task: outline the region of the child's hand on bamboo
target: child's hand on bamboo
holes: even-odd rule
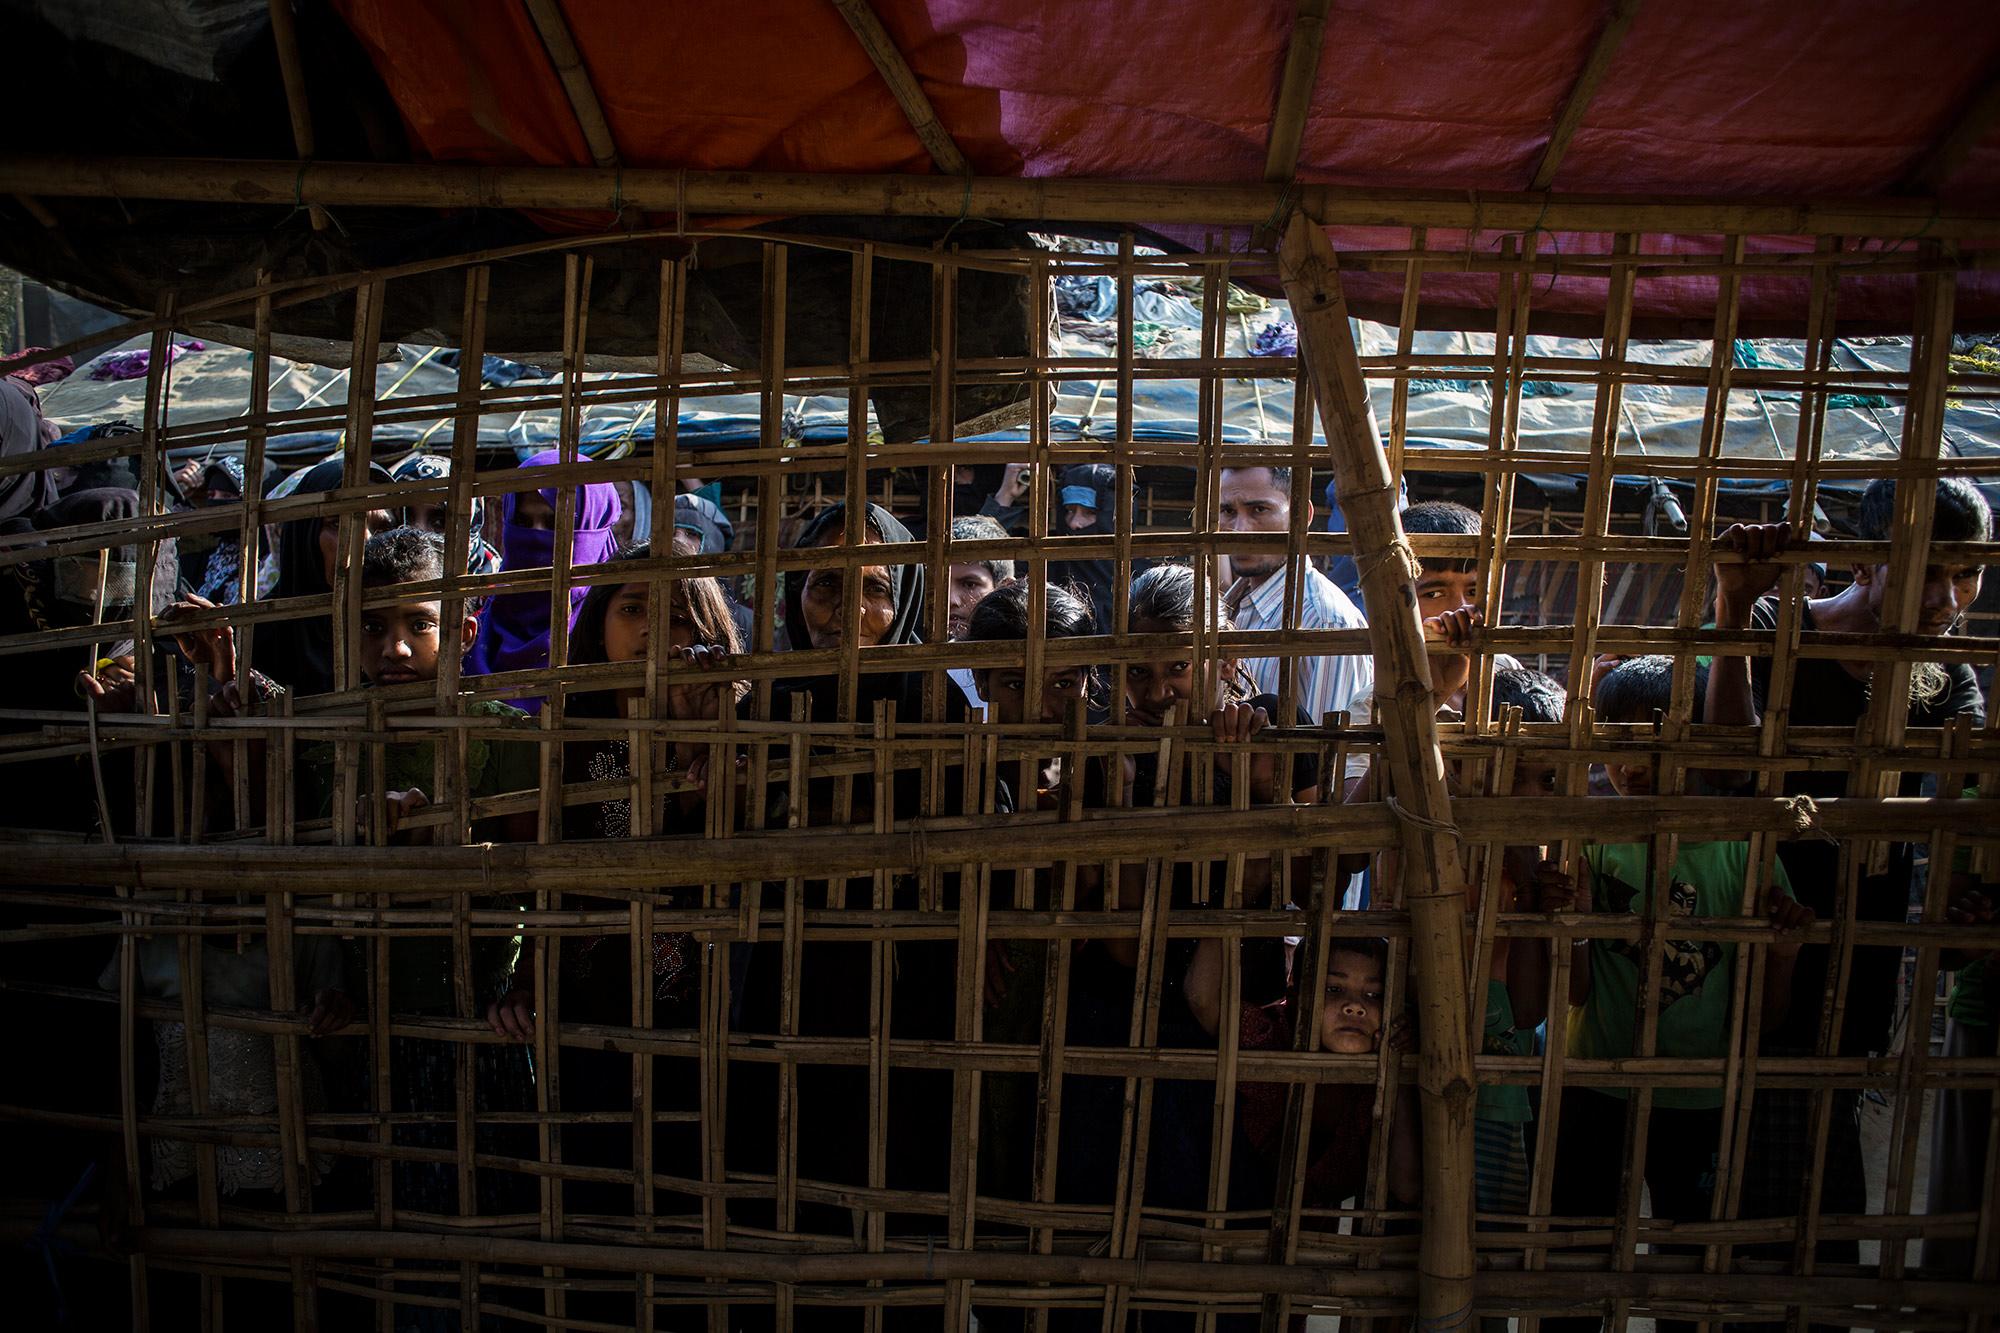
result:
[[[385,801],[389,834],[393,835],[398,832],[405,821],[429,805],[428,797],[422,790],[415,788],[386,792]]]
[[[1796,958],[1803,945],[1803,932],[1816,921],[1816,914],[1811,908],[1790,897],[1778,895],[1770,907],[1768,918],[1775,932],[1770,949],[1772,957],[1784,959]]]
[[[499,999],[489,1003],[486,1017],[489,1028],[496,1036],[525,1043],[534,1040],[535,1024],[535,1011],[532,991],[515,986]]]
[[[1970,927],[1990,925],[1994,922],[1996,914],[1994,900],[1981,890],[1970,890],[1960,896],[1946,907],[1946,919],[1953,924]],[[1968,960],[1994,956],[1995,951],[1974,949],[1966,952],[1965,956]]]
[[[1212,735],[1219,746],[1245,744],[1271,721],[1263,708],[1238,702],[1225,704],[1215,710],[1210,719]],[[1255,804],[1269,804],[1278,800],[1277,783],[1278,754],[1267,749],[1249,756],[1247,766],[1251,801]],[[1218,750],[1217,765],[1224,772],[1233,774],[1237,757],[1226,750]]]
[[[1470,646],[1484,626],[1483,616],[1478,609],[1466,607],[1423,620],[1423,629],[1427,642],[1440,642],[1461,650],[1455,653],[1431,656],[1430,663],[1433,677],[1432,696],[1438,707],[1445,707],[1464,689],[1469,679],[1471,665]]]
[[[1748,608],[1777,585],[1785,567],[1773,559],[1790,545],[1791,529],[1783,523],[1765,524],[1733,524],[1714,539],[1713,549],[1742,556],[1741,561],[1719,561],[1713,564],[1717,581],[1716,606],[1719,625],[1732,626],[1739,620],[1747,624]]]
[[[1403,1013],[1398,1015],[1389,1022],[1383,1037],[1383,1046],[1399,1055],[1411,1054],[1415,1048],[1415,1026],[1409,1014]]]
[[[309,1036],[319,1037],[341,1030],[351,1022],[356,1012],[353,1000],[340,988],[325,988],[317,993],[307,1019]]]
[[[1516,882],[1518,910],[1552,913],[1577,911],[1580,894],[1577,880],[1557,858],[1532,859],[1524,854],[1518,863],[1510,862],[1508,869]]]
[[[174,642],[191,664],[207,666],[212,690],[235,678],[237,665],[233,626],[225,625],[174,633]],[[175,620],[199,611],[216,609],[214,602],[197,594],[190,593],[169,607],[159,618],[161,625],[171,625]]]
[[[135,660],[131,655],[100,658],[94,669],[80,672],[74,683],[79,698],[96,701],[101,712],[132,712],[137,698]]]

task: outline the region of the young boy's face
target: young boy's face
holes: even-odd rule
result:
[[[1556,764],[1523,757],[1516,762],[1510,794],[1517,797],[1534,796],[1546,796],[1555,794],[1557,770]]]
[[[1017,666],[975,671],[975,680],[981,696],[992,710],[993,720],[1005,724],[1020,723],[1026,719],[1028,693],[1026,672]],[[1038,720],[1043,722],[1062,721],[1071,701],[1085,696],[1089,671],[1083,667],[1066,667],[1047,670],[1042,681],[1041,704]]]
[[[1449,569],[1433,569],[1426,566],[1416,584],[1416,591],[1421,618],[1428,619],[1466,608],[1478,608],[1481,596],[1481,579],[1476,571],[1461,572]]]
[[[1376,1050],[1382,1028],[1384,999],[1382,967],[1371,955],[1356,950],[1335,948],[1331,953],[1326,976],[1326,990],[1321,1015],[1319,1043],[1322,1050],[1340,1054],[1366,1054]]]
[[[1177,659],[1132,663],[1126,666],[1124,693],[1130,721],[1140,725],[1163,726],[1168,711],[1178,704],[1186,721],[1198,684],[1192,659]],[[1129,625],[1133,634],[1172,633],[1172,626],[1138,617]],[[1226,675],[1233,663],[1220,663],[1222,673]]]
[[[421,601],[365,610],[361,619],[360,659],[364,674],[373,685],[384,686],[432,680],[437,677],[441,638],[441,604],[437,601]],[[477,616],[465,615],[460,626],[461,651],[469,650],[478,632]]]
[[[986,563],[951,564],[948,571],[948,638],[954,641],[962,639],[966,634],[971,613],[980,601],[999,586]]]
[[[1636,762],[1625,763],[1609,762],[1604,765],[1607,777],[1618,796],[1647,796],[1653,793],[1654,788],[1652,763],[1649,758],[1638,758]]]

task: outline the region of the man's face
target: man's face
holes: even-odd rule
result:
[[[1426,567],[1415,585],[1420,617],[1428,619],[1462,609],[1479,607],[1481,594],[1479,574],[1475,571],[1459,572],[1447,569],[1434,569]]]
[[[1325,981],[1325,999],[1322,1007],[1319,1044],[1322,1050],[1342,1054],[1365,1054],[1375,1051],[1382,1027],[1384,994],[1381,965],[1367,954],[1352,950],[1335,948],[1330,955]]]
[[[1290,516],[1290,498],[1277,484],[1270,468],[1224,469],[1221,475],[1218,507],[1219,530],[1227,533],[1288,532]],[[1285,557],[1280,554],[1231,554],[1231,567],[1236,575],[1262,581],[1284,568]]]
[[[1983,582],[1983,567],[1978,565],[1931,565],[1926,567],[1921,591],[1916,633],[1935,636],[1949,633],[1978,598]],[[1856,581],[1864,584],[1868,607],[1879,625],[1884,619],[1890,570],[1888,565],[1856,568]]]
[[[982,563],[950,565],[948,580],[948,638],[959,641],[965,636],[973,608],[998,586],[988,566]]]
[[[1096,523],[1097,511],[1094,507],[1082,505],[1068,504],[1063,507],[1063,520],[1065,528],[1072,533],[1087,531]]]
[[[437,601],[419,601],[365,610],[361,618],[360,660],[366,677],[377,687],[433,680],[437,677],[441,638],[441,604]],[[466,615],[460,628],[461,652],[470,648],[477,633],[477,617]]]
[[[992,711],[992,719],[1003,724],[1019,723],[1027,719],[1028,690],[1026,672],[1018,666],[977,671],[976,680],[981,695]],[[1058,722],[1063,719],[1072,700],[1084,697],[1087,686],[1088,670],[1082,666],[1048,670],[1043,677],[1038,721]]]

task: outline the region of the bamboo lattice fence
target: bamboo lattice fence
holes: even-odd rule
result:
[[[1927,844],[1930,865],[1988,865],[2000,748],[1989,729],[1908,729],[1889,709],[1854,730],[1790,727],[1781,702],[1757,730],[1696,722],[1695,656],[1868,661],[1893,698],[1915,659],[1992,666],[2000,639],[1914,639],[1914,592],[1896,593],[1880,634],[1805,632],[1795,592],[1807,559],[1917,570],[1988,546],[1931,544],[1928,508],[1904,506],[1887,547],[1858,541],[1785,556],[1787,611],[1774,634],[1704,630],[1702,583],[1689,577],[1671,624],[1618,624],[1580,597],[1570,622],[1489,626],[1475,658],[1462,722],[1435,720],[1390,478],[1405,471],[1473,472],[1482,484],[1484,537],[1407,539],[1418,557],[1474,558],[1485,603],[1533,563],[1574,570],[1574,587],[1601,587],[1607,563],[1696,571],[1728,558],[1711,544],[1724,477],[1789,484],[1783,517],[1796,531],[1829,478],[1891,476],[1919,493],[1992,462],[1940,457],[1944,396],[2000,393],[1993,379],[1947,371],[1957,257],[1947,229],[1897,249],[1823,241],[1808,257],[1746,256],[1742,236],[1717,234],[1711,254],[1648,255],[1634,231],[1585,260],[1607,289],[1600,355],[1559,368],[1524,355],[1538,276],[1551,270],[1535,229],[1497,247],[1430,241],[1339,258],[1405,273],[1405,330],[1433,267],[1477,269],[1500,283],[1484,450],[1405,443],[1404,387],[1379,444],[1362,377],[1401,383],[1432,369],[1410,353],[1355,356],[1330,251],[1298,223],[1265,254],[987,253],[771,237],[763,246],[760,364],[686,370],[680,332],[689,263],[662,261],[656,370],[606,381],[586,376],[592,242],[549,242],[567,266],[557,389],[481,386],[493,270],[525,252],[466,256],[457,394],[374,402],[360,376],[346,403],[180,426],[159,411],[177,321],[169,304],[153,331],[148,414],[140,434],[0,462],[0,474],[130,457],[140,479],[137,523],[95,523],[0,544],[0,568],[139,547],[133,601],[145,607],[156,543],[320,517],[338,533],[331,592],[183,616],[168,626],[145,614],[0,636],[0,655],[71,673],[128,639],[142,682],[163,678],[173,634],[231,625],[246,692],[259,630],[330,615],[334,689],[218,716],[203,682],[126,712],[8,709],[7,783],[59,767],[103,813],[68,833],[15,827],[0,865],[9,914],[0,947],[8,1003],[116,1034],[115,1103],[72,1106],[39,1075],[0,1107],[15,1136],[95,1135],[121,1166],[114,1251],[128,1265],[136,1325],[222,1327],[233,1300],[287,1307],[298,1326],[392,1326],[454,1308],[501,1327],[1122,1326],[1179,1313],[1202,1329],[1234,1318],[1667,1318],[1898,1328],[1985,1327],[2000,1301],[1991,1133],[1975,1212],[1918,1207],[1919,1142],[1938,1091],[1993,1090],[2000,1060],[1932,1055],[1929,1035],[1942,950],[1995,947],[2000,933],[1946,924],[1947,876],[1934,874],[1907,922],[1857,912],[1858,879],[1896,843]],[[1625,356],[1635,285],[1712,278],[1719,352],[1705,372],[1712,424],[1744,374],[1731,364],[1740,283],[1783,275],[1811,289],[1806,370],[1751,371],[1759,387],[1801,396],[1792,461],[1730,459],[1713,428],[1694,459],[1634,454],[1618,428],[1618,394],[1685,374]],[[1661,932],[1675,848],[1706,838],[1749,842],[1742,917],[1675,921],[1677,935],[1739,944],[1725,1056],[1567,1055],[1569,942]],[[1183,658],[1211,682],[1229,660],[1373,653],[1379,705],[1368,723],[1269,728],[1248,744],[1329,775],[1366,760],[1396,800],[1252,807],[1242,784],[1218,798],[1221,761],[1248,762],[1197,714],[1156,728],[1127,718],[1129,666]],[[1388,1005],[1417,1002],[1416,1049],[1331,1053],[1173,1044],[1159,1022],[1194,940],[1224,940],[1224,1013],[1235,1013],[1242,942],[1298,936],[1307,976],[1338,939],[1388,940]],[[556,407],[564,412],[553,568],[363,589],[359,565],[370,511],[444,501],[461,551],[475,500],[517,488],[512,465],[479,457],[480,414]],[[1211,556],[1279,552],[1297,569],[1353,553],[1361,559],[1369,630],[1132,632],[1134,565],[1173,557],[1218,601]],[[471,677],[448,642],[435,682],[367,688],[360,618],[413,597],[445,614],[503,593],[547,595],[555,666]],[[754,528],[739,550],[568,567],[577,482],[644,481],[665,501],[683,477],[721,478],[755,495]],[[1809,931],[1829,951],[1816,1048],[1759,1053],[1764,917],[1780,842],[1815,837],[1840,842],[1839,911]],[[1829,1211],[1811,1185],[1783,1216],[1740,1209],[1760,1098],[1802,1093],[1816,1152],[1865,1096],[1886,1106],[1878,1189],[1862,1212]],[[1564,722],[1494,715],[1490,655],[1671,654],[1674,706],[1650,725],[1606,725],[1574,693]],[[952,542],[953,464],[1026,460],[1033,468],[1031,532],[1048,532],[1055,469],[1088,461],[1119,470],[1116,535]],[[344,484],[331,492],[168,512],[164,451],[205,445],[261,469],[266,437],[336,421],[346,430]],[[1556,369],[1595,377],[1598,413],[1582,532],[1515,515],[1515,474],[1567,465],[1517,447],[1523,381]],[[863,648],[847,596],[840,647],[775,652],[779,580],[923,565],[925,643]],[[1635,912],[1501,911],[1502,848],[1645,841],[1653,879]],[[1720,1087],[1724,1101],[1711,1217],[1668,1223],[1645,1208],[1646,1110],[1661,1089]],[[1566,1087],[1627,1089],[1631,1105],[1615,1212],[1563,1216],[1551,1206]],[[191,1107],[153,1109],[149,1024],[267,1038],[275,1105],[218,1110],[204,1042],[189,1049]],[[1472,1083],[1539,1088],[1527,1214],[1474,1216]],[[780,549],[780,521],[798,514],[806,473],[827,497],[877,493],[890,469],[925,478],[911,544]],[[301,299],[351,307],[354,347],[377,343],[405,271],[284,284],[205,304],[199,318],[248,328],[268,385],[274,310]],[[787,260],[799,244],[851,252],[849,357],[797,366],[786,356]],[[1060,666],[1094,668],[1104,715],[1056,722],[954,719],[951,667],[1021,667],[1040,717],[1041,681]],[[1886,275],[1918,286],[1907,376],[1831,365],[1842,284]],[[747,650],[721,666],[688,664],[664,649],[674,585],[704,576],[751,579],[756,629]],[[951,564],[1012,558],[1033,589],[1028,637],[1017,645],[945,643],[944,585]],[[1549,949],[1549,1032],[1541,1054],[1479,1051],[1484,972],[1494,948]],[[1372,1090],[1366,1183],[1349,1207],[1309,1203],[1303,1167],[1316,1100],[1341,1084]],[[651,584],[650,648],[643,661],[568,664],[568,587]],[[481,951],[517,941],[539,1019],[525,1057],[535,1074],[520,1104],[481,1091],[509,1043],[488,1029]],[[1892,1049],[1843,1053],[1837,1036],[1856,950],[1908,951],[1911,1011]],[[956,353],[957,282],[967,271],[1019,282],[1032,353],[975,362]],[[1299,314],[1305,360],[1221,356],[1229,282],[1281,284]],[[1134,343],[1133,283],[1140,274],[1199,280],[1206,320],[1199,355],[1149,359]],[[1048,353],[1052,278],[1109,273],[1119,289],[1118,340],[1106,357]],[[1819,413],[1836,392],[1880,393],[1905,408],[1898,463],[1820,458]],[[1098,559],[1119,569],[1111,624],[1092,638],[1048,638],[1040,625],[1050,563]],[[1134,957],[1122,1040],[1070,1040],[1077,948],[1114,942]],[[1234,1188],[1237,1089],[1252,1082],[1286,1089],[1285,1145],[1266,1198]],[[1218,530],[1215,485],[1234,464],[1293,469],[1290,531],[1253,537]],[[1297,376],[1297,426],[1289,440],[1222,444],[1220,385],[1229,378]],[[443,422],[452,474],[441,481],[371,481],[364,441],[387,418]],[[878,266],[929,271],[930,309],[897,313],[931,330],[925,362],[871,358]],[[1686,539],[1610,531],[1614,474],[1670,475],[1695,486]],[[294,957],[303,940],[344,950],[358,1015],[335,1035],[309,1039]],[[762,394],[767,443],[697,456],[674,424],[707,394]],[[657,402],[652,442],[615,462],[577,455],[579,406],[593,394]],[[1132,439],[1131,386],[1149,376],[1201,384],[1202,438],[1188,445]],[[1026,390],[1029,444],[958,441],[951,403],[962,385]],[[195,957],[231,937],[269,959],[262,1010],[205,1002]],[[1069,441],[1049,429],[1048,387],[1062,378],[1110,380],[1113,440]],[[1134,532],[1130,481],[1138,466],[1187,468],[1188,530]],[[884,385],[929,388],[932,439],[868,443],[867,392]],[[1139,805],[1082,801],[1085,770],[1130,756],[1186,776]],[[397,961],[413,941],[449,954],[449,1004],[413,1012],[392,1003]],[[1421,1093],[1423,1201],[1399,1203],[1389,1189],[1394,1121],[1412,1114],[1399,1088]],[[788,395],[845,393],[848,443],[783,441]],[[432,742],[427,809],[392,822],[384,774],[390,749]],[[570,1019],[571,959],[619,959],[624,1012]],[[652,954],[659,939],[692,941],[694,997],[656,1022]],[[537,785],[478,793],[470,756],[513,740],[535,755]],[[217,1156],[275,1154],[280,1182],[257,1199],[222,1192]],[[1608,800],[1585,792],[1594,762],[1654,763],[1654,795]],[[1343,908],[1340,855],[1398,850],[1366,909]],[[455,1076],[443,1098],[418,1106],[398,1043],[431,1044]],[[995,1185],[981,1164],[1004,1097],[1028,1171]],[[576,1057],[615,1062],[627,1100],[565,1099]],[[629,801],[630,837],[566,838],[566,811]],[[675,717],[680,686],[748,682],[740,712]],[[169,941],[188,980],[176,999],[147,998],[140,949]],[[1916,1241],[1972,1242],[1975,1268],[1958,1278],[1919,1277]],[[1787,774],[1851,773],[1856,793],[1811,808],[1780,794]],[[565,752],[622,739],[631,776],[580,779]],[[1035,989],[1028,1022],[992,1031],[996,969]],[[149,1189],[150,1145],[193,1146],[192,1186]],[[1310,528],[1306,500],[1330,474],[1340,481],[1351,534]],[[802,675],[837,681],[829,716],[813,721],[779,685]],[[451,1177],[449,1208],[404,1197],[404,1167],[433,1166]],[[1088,1125],[1102,1193],[1066,1180],[1075,1123]],[[1709,767],[1755,774],[1754,795],[1699,795],[1691,775]],[[303,797],[311,753],[331,753],[337,793],[324,813]],[[1558,795],[1509,796],[1511,773],[1553,765]],[[1107,908],[1088,886],[1137,875],[1138,906]],[[677,753],[704,750],[713,780],[696,803]],[[107,991],[47,959],[112,959]],[[593,693],[635,690],[629,716],[575,709]],[[1054,760],[1065,778],[1047,809],[1022,794]],[[921,679],[905,707],[864,686],[906,672]],[[472,706],[541,695],[530,722]],[[852,981],[835,1013],[813,1013],[828,975]],[[1317,1032],[1318,986],[1303,987],[1297,1032]],[[1934,774],[1938,797],[1899,796],[1898,778]],[[1657,1015],[1662,969],[1643,968],[1642,1012]],[[1861,1258],[1821,1257],[1823,1242],[1853,1241]]]

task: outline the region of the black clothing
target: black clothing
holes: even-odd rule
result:
[[[1844,1029],[1836,1050],[1854,1056],[1886,1048],[1894,1016],[1900,947],[1856,948]],[[1869,685],[1829,658],[1797,659],[1788,720],[1793,726],[1852,728],[1869,709]],[[1837,915],[1841,846],[1819,838],[1781,842],[1779,852],[1797,898],[1824,920]],[[1767,1050],[1780,1046],[1803,1053],[1815,1048],[1828,958],[1826,949],[1815,946],[1804,949],[1798,961],[1793,1002],[1786,1024],[1764,1036]],[[1859,879],[1858,918],[1873,921],[1904,921],[1913,890],[1915,846],[1892,844],[1887,873]],[[1948,687],[1940,699],[1909,704],[1908,725],[1914,728],[1939,727],[1958,715],[1970,715],[1976,727],[1985,724],[1985,703],[1971,666],[1959,664],[1946,668]],[[1792,772],[1785,777],[1784,792],[1822,798],[1847,795],[1849,776],[1843,772]],[[1771,658],[1752,658],[1752,693],[1761,711],[1769,694]],[[1758,630],[1777,627],[1777,601],[1767,597],[1753,607],[1750,625]],[[1918,795],[1923,775],[1903,774],[1900,795]],[[1809,602],[1801,608],[1803,630],[1816,628]]]

